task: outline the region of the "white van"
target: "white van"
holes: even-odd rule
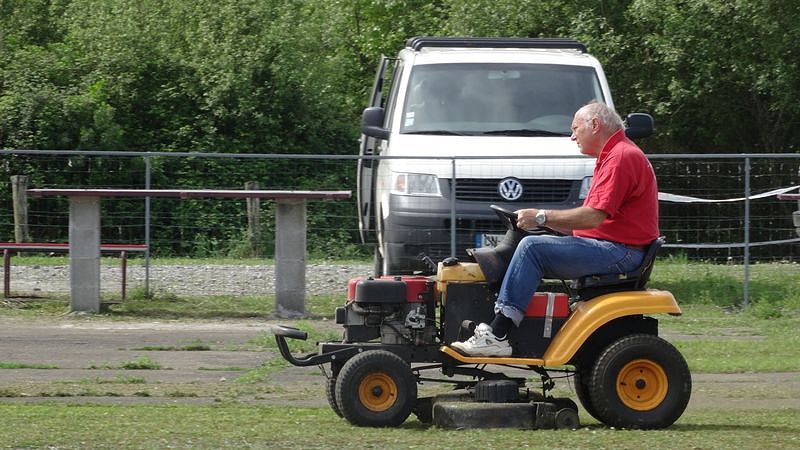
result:
[[[376,276],[429,271],[421,255],[437,261],[450,256],[465,256],[465,249],[490,245],[505,229],[487,206],[493,203],[514,211],[523,207],[568,208],[580,205],[588,192],[595,160],[587,157],[575,158],[580,153],[576,144],[570,140],[573,112],[593,99],[614,106],[602,67],[581,42],[565,39],[447,38],[419,37],[409,39],[397,58],[382,58],[374,84],[371,101],[362,118],[361,155],[380,155],[386,159],[359,159],[357,196],[360,210],[360,233],[365,243],[376,237]],[[628,115],[628,136],[643,137],[652,133],[652,118],[644,113]],[[498,156],[489,160],[474,157]]]

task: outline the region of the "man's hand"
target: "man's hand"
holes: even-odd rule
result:
[[[529,230],[537,227],[536,219],[536,215],[540,209],[534,208],[530,208],[528,209],[521,209],[514,212],[517,214],[517,225],[520,229],[525,230]]]

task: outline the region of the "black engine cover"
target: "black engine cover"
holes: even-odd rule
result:
[[[367,279],[357,282],[354,301],[358,304],[401,304],[406,303],[406,283],[398,280],[376,279]]]

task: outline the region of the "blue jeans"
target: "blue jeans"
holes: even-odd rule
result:
[[[639,267],[644,257],[644,251],[630,248],[618,243],[588,238],[568,236],[528,236],[523,238],[516,249],[504,278],[495,306],[495,313],[499,312],[511,319],[518,327],[522,320],[526,309],[542,278],[565,279],[573,279],[588,275],[601,274],[622,273],[632,271]]]

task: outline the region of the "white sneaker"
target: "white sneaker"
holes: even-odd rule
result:
[[[507,339],[500,340],[493,334],[490,326],[481,322],[476,328],[473,336],[463,342],[454,342],[449,345],[464,355],[471,356],[502,357],[511,356],[512,352],[512,348]]]

